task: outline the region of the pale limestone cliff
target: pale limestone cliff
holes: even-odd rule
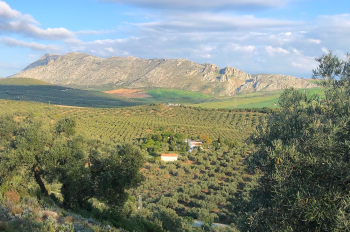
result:
[[[53,84],[64,85],[93,86],[98,86],[108,84],[113,84],[119,86],[134,88],[150,88],[154,87],[173,88],[191,91],[196,91],[221,96],[231,96],[238,92],[271,91],[281,89],[292,86],[298,88],[309,88],[314,86],[305,80],[290,76],[278,75],[250,75],[238,69],[232,67],[220,68],[214,64],[200,64],[184,59],[142,59],[134,57],[119,57],[101,58],[82,53],[74,53],[60,56],[51,54],[46,55],[41,58],[27,67],[21,72],[11,77],[27,77],[42,80]]]

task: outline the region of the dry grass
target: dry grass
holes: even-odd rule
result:
[[[6,194],[4,195],[8,198],[7,199],[13,203],[16,203],[20,201],[20,197],[18,193],[14,191],[8,191],[4,193]]]
[[[73,217],[72,216],[68,216],[64,218],[64,222],[67,223],[72,223],[73,221]]]
[[[23,213],[23,209],[19,206],[15,206],[11,208],[10,211],[12,215],[16,215],[21,214]]]

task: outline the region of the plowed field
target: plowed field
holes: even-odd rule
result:
[[[117,95],[122,96],[128,98],[147,98],[151,97],[150,95],[143,91],[138,89],[115,89],[117,90],[105,91],[105,93]]]

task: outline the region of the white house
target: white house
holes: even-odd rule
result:
[[[177,161],[178,159],[178,154],[172,153],[174,154],[167,154],[163,153],[165,154],[161,154],[161,160],[163,161],[170,162]]]
[[[184,141],[187,142],[190,148],[189,152],[190,151],[194,150],[192,149],[197,149],[198,147],[202,148],[202,143],[203,143],[202,141],[198,141],[187,139]]]

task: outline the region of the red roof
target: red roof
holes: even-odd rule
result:
[[[203,144],[200,142],[191,142],[190,141],[191,145],[193,145],[198,146]]]
[[[179,155],[177,154],[161,154],[162,157],[176,157]]]

